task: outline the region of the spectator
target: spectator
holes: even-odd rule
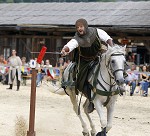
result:
[[[36,61],[36,67],[43,67],[44,65],[44,61],[42,59],[41,64],[37,63],[37,58],[33,59]]]
[[[136,68],[137,67],[133,64],[132,63],[131,70],[130,68],[127,72],[128,76],[126,78],[126,85],[127,83],[130,87],[131,86],[130,96],[132,96],[134,93],[134,91],[136,87],[136,82],[138,79],[138,75],[137,75],[135,70]]]
[[[61,79],[59,78],[60,76],[60,72],[59,68],[55,67],[54,70],[55,75],[55,79],[57,80]]]
[[[63,71],[64,71],[64,62],[63,58],[59,58],[59,62],[57,63],[56,64],[56,68],[59,68],[60,74],[60,79],[61,79]]]
[[[28,74],[28,64],[26,62],[26,57],[22,57],[21,61],[22,61],[21,73],[23,76],[27,76]],[[23,83],[23,85],[26,85],[26,78],[24,77],[22,77]]]
[[[127,59],[127,61],[132,62],[134,62],[134,58],[135,60],[134,55],[132,52],[128,52]]]
[[[141,82],[140,83],[140,87],[142,91],[142,95],[145,97],[149,96],[148,95],[148,94],[149,80],[148,82],[149,78],[149,76],[147,71],[147,67],[144,65],[142,68],[142,73],[141,71],[140,78]]]
[[[0,63],[7,64],[7,61],[5,60],[3,55],[0,55]]]
[[[10,70],[9,71],[9,81],[10,87],[6,89],[12,89],[13,85],[13,82],[16,77],[17,83],[17,90],[15,91],[19,91],[20,84],[21,78],[21,69],[20,68],[22,64],[21,60],[19,56],[16,56],[16,50],[13,49],[12,51],[12,55],[9,59]]]
[[[41,84],[41,80],[42,81],[45,75],[44,65],[44,61],[42,61],[38,70],[37,76],[36,85],[38,88]]]
[[[49,68],[53,66],[51,65],[49,60],[48,59],[44,62],[47,64],[43,66],[46,68]]]
[[[56,63],[56,67],[59,67],[64,66],[64,62],[63,58],[59,58],[58,62]]]
[[[44,62],[46,62],[46,66],[45,64],[44,68],[46,75],[44,77],[45,80],[50,80],[54,79],[55,75],[54,70],[51,64],[50,65],[50,61],[48,59]]]
[[[46,75],[47,75],[47,70],[51,69],[52,67],[52,65],[51,65],[49,60],[48,59],[45,61],[46,65],[44,65],[44,67]],[[53,74],[52,76],[54,76],[54,75],[53,72],[50,73]]]
[[[0,81],[4,84],[8,84],[8,67],[5,66],[6,63],[7,65],[7,61],[5,61],[3,55],[0,55]]]

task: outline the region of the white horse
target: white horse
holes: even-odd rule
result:
[[[90,123],[91,129],[91,136],[106,136],[106,133],[111,129],[112,125],[112,121],[115,102],[119,93],[119,88],[124,82],[125,81],[124,76],[125,54],[125,47],[124,47],[116,45],[112,47],[108,46],[108,48],[106,52],[102,54],[100,58],[99,59],[99,65],[97,65],[95,69],[91,75],[93,75],[89,78],[89,82],[95,87],[91,93],[94,105],[97,112],[99,116],[101,125],[101,132],[96,133],[96,130],[91,118],[90,117],[87,111],[87,108],[89,103],[88,98],[85,102],[83,106],[84,107],[84,111]],[[55,85],[55,89],[54,93],[63,95],[67,93],[70,97],[71,101],[73,105],[73,108],[80,120],[83,128],[82,132],[84,136],[90,136],[87,126],[78,110],[78,103],[77,96],[75,92],[75,87],[70,84],[73,80],[72,77],[72,73],[70,73],[70,70],[73,64],[74,63],[70,63],[66,69],[64,70],[63,79],[66,83],[66,90],[62,89],[63,88],[59,89]],[[106,122],[103,114],[103,110],[102,110],[104,106],[106,106],[107,112],[107,122]],[[69,77],[69,82],[68,80]]]

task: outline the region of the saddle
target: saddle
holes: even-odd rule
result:
[[[87,78],[84,84],[84,87],[82,93],[86,96],[84,97],[90,98],[91,92],[91,91],[93,88],[93,86],[95,82],[96,76],[92,76],[94,75],[98,75],[95,73],[97,73],[99,66],[99,64],[95,63],[91,63],[89,67],[90,67],[89,70],[89,74],[88,72]],[[75,62],[70,65],[72,66],[69,66],[68,71],[69,71],[67,76],[67,80],[65,82],[64,80],[64,76],[63,77],[62,75],[62,80],[61,84],[62,88],[66,89],[66,87],[72,87],[74,86],[76,88],[76,79],[77,69],[77,65]],[[77,96],[79,92],[78,90],[79,89],[75,89],[76,93]],[[64,74],[64,73],[63,71],[63,76]],[[90,85],[89,83],[90,81]]]

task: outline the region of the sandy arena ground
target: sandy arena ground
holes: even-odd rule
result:
[[[82,136],[82,128],[79,120],[75,113],[73,112],[71,103],[68,96],[62,96],[54,94],[49,91],[47,86],[43,85],[37,88],[36,107],[36,111],[35,126],[36,136]],[[128,92],[127,96],[121,97],[119,95],[116,105],[113,120],[113,128],[109,132],[107,136],[150,136],[150,97],[141,97],[139,93],[131,97]],[[9,86],[0,84],[0,108],[1,106],[0,115],[0,136],[15,136],[15,123],[18,117],[22,117],[26,120],[27,128],[28,129],[29,116],[30,96],[31,85],[29,82],[27,86],[21,86],[20,91],[16,92],[16,86],[13,87],[13,90],[5,90]],[[95,110],[91,115],[96,126],[97,131],[100,130],[100,125],[98,116]],[[85,120],[87,120],[84,115]],[[105,112],[105,107],[104,110]]]

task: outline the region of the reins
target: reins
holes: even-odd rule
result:
[[[103,82],[108,85],[110,89],[109,88],[109,92],[104,85],[98,80],[100,79],[97,79],[98,84],[101,86],[104,91],[98,89],[97,88],[95,93],[94,91],[94,95],[92,99],[94,100],[94,99],[96,95],[97,94],[105,96],[107,96],[107,98],[103,105],[106,106],[110,100],[110,96],[116,95],[120,93],[118,86],[115,92],[114,90],[112,93],[112,89],[114,85],[115,86],[116,85],[115,78],[115,73],[119,71],[124,71],[124,69],[120,69],[114,70],[113,69],[110,64],[110,59],[111,58],[107,59],[106,53],[105,56],[103,56],[105,60],[104,63],[107,71],[110,78],[109,84],[107,81],[106,82],[102,74],[102,68],[100,64],[100,71],[99,69],[100,76]],[[113,56],[118,56],[123,55],[124,57],[124,54],[122,53],[118,53],[120,54],[111,54],[110,57]]]

